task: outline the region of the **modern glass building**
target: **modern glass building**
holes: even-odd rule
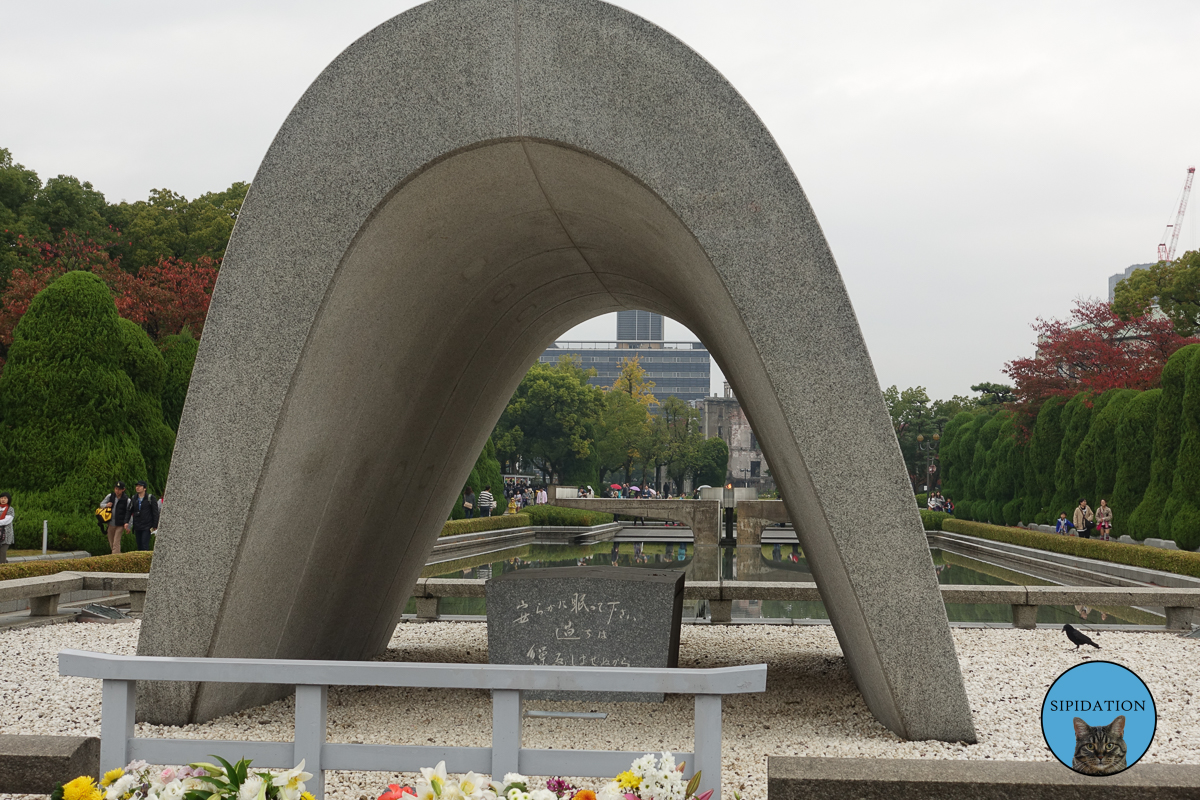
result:
[[[711,364],[710,355],[705,346],[698,342],[663,342],[663,315],[644,311],[618,311],[617,341],[597,342],[555,342],[538,360],[543,363],[554,364],[565,354],[576,358],[584,369],[595,368],[598,374],[589,381],[596,386],[611,386],[619,374],[625,359],[638,357],[647,379],[654,382],[653,394],[660,400],[672,395],[690,403],[705,398],[709,393]]]

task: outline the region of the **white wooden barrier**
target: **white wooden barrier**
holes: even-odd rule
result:
[[[265,768],[291,768],[303,759],[314,778],[309,788],[318,799],[323,798],[323,770],[411,772],[445,759],[448,771],[489,773],[498,779],[508,772],[546,776],[611,777],[624,770],[641,751],[556,750],[521,747],[522,692],[531,690],[653,692],[695,695],[694,753],[675,753],[675,758],[688,762],[687,777],[702,769],[704,788],[714,788],[713,800],[720,800],[721,754],[721,708],[723,695],[766,691],[766,664],[711,669],[595,668],[513,665],[327,661],[126,656],[63,649],[59,654],[59,674],[102,679],[101,773],[140,758],[152,764],[175,765],[207,760],[213,753],[232,760],[244,757]],[[411,687],[491,690],[493,699],[492,747],[452,747],[347,744],[326,742],[327,694],[329,686]],[[229,682],[295,685],[296,693],[294,742],[262,742],[135,738],[136,680]]]

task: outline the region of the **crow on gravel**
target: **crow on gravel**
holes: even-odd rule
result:
[[[1069,640],[1076,645],[1076,651],[1083,645],[1090,645],[1096,649],[1100,649],[1098,645],[1090,638],[1069,624],[1065,624],[1062,629],[1066,634]]]

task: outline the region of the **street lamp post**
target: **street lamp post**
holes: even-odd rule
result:
[[[926,487],[927,492],[933,492],[935,482],[934,478],[938,467],[934,464],[937,459],[938,448],[940,443],[940,434],[934,433],[930,441],[926,441],[923,434],[917,435],[917,450],[926,454],[927,458]]]

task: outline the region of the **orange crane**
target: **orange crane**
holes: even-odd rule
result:
[[[1177,245],[1196,168],[1191,165],[1187,171],[1184,187],[1174,223],[1168,223],[1162,237],[1163,241],[1158,246],[1157,250],[1158,260],[1169,262],[1173,260]],[[1169,247],[1166,242],[1168,238],[1168,233],[1170,242]]]

